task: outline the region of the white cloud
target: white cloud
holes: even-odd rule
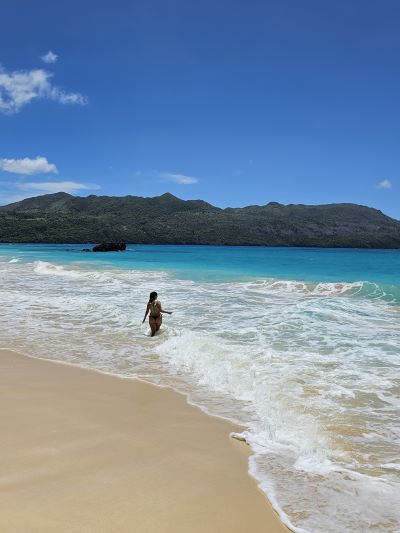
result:
[[[170,181],[179,184],[185,185],[194,184],[198,182],[197,178],[184,175],[164,172],[160,174],[160,177],[168,181]]]
[[[41,69],[26,71],[15,71],[8,73],[0,66],[0,112],[7,114],[11,114],[19,112],[21,108],[36,99],[48,99],[56,101],[63,104],[76,104],[85,105],[88,99],[80,93],[68,93],[57,87],[52,85],[50,80],[53,74]]]
[[[376,184],[376,188],[383,189],[389,189],[392,187],[392,183],[390,180],[386,179],[384,179]]]
[[[21,183],[17,184],[17,188],[21,190],[25,190],[40,191],[43,193],[48,193],[63,192],[72,193],[76,192],[80,190],[97,190],[101,188],[98,184],[87,184],[70,181],[63,181],[61,182],[29,182]]]
[[[47,64],[52,64],[56,62],[58,58],[58,55],[54,53],[50,50],[45,55],[41,56],[42,61]]]
[[[71,181],[47,182],[14,182],[0,181],[0,205],[3,205],[19,201],[27,198],[39,196],[44,194],[60,192],[74,193],[78,193],[83,190],[97,190],[101,188],[100,186],[96,184],[80,183]]]
[[[55,165],[51,163],[49,163],[45,157],[38,156],[34,159],[27,158],[19,159],[6,159],[4,158],[0,159],[0,170],[16,174],[28,175],[32,175],[42,173],[59,173]]]
[[[39,193],[30,195],[24,194],[19,194],[19,195],[0,192],[0,205],[7,205],[13,203],[18,202],[29,197],[38,196],[41,194]]]

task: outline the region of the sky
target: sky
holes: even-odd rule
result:
[[[77,194],[156,196],[168,192],[185,199],[202,199],[221,207],[237,207],[271,202],[314,204],[349,202],[372,206],[400,220],[400,2],[396,0],[203,0],[197,3],[186,0],[67,0],[1,0],[0,66],[0,205],[48,192],[62,191]]]

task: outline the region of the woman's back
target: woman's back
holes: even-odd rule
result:
[[[150,316],[155,317],[156,317],[160,316],[161,304],[158,300],[154,300],[150,302],[149,301],[150,309]]]

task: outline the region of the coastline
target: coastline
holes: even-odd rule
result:
[[[0,530],[15,533],[22,531],[95,533],[99,531],[177,533],[192,532],[239,533],[244,531],[278,533],[288,531],[248,473],[249,448],[228,435],[236,426],[219,418],[208,416],[197,408],[187,404],[183,396],[169,389],[163,389],[139,380],[125,379],[69,365],[34,358],[2,349],[0,353],[0,377],[3,400],[0,409],[4,437],[0,444],[1,478]]]

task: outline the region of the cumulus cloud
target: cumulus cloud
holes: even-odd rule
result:
[[[27,175],[32,175],[42,173],[58,173],[56,166],[48,161],[45,157],[38,156],[34,159],[27,158],[19,159],[8,159],[4,158],[0,159],[0,169],[7,172],[16,174]]]
[[[177,174],[164,172],[160,174],[160,177],[168,181],[173,182],[178,184],[187,185],[194,184],[198,182],[198,179],[194,177],[187,176],[182,174]]]
[[[376,184],[376,188],[381,189],[389,189],[392,187],[392,183],[390,180],[386,179],[384,179]]]
[[[50,50],[45,55],[41,56],[42,61],[47,64],[52,64],[56,62],[58,58],[58,55],[54,53]]]
[[[59,182],[29,182],[21,183],[17,184],[17,188],[21,190],[25,190],[40,191],[43,193],[51,193],[60,192],[73,193],[82,190],[97,190],[101,188],[98,184],[88,184],[80,183],[72,181],[61,181]]]
[[[37,69],[28,71],[24,70],[19,71],[7,72],[0,65],[0,112],[7,114],[11,114],[19,112],[22,107],[30,103],[34,100],[43,99],[49,99],[64,104],[76,104],[85,105],[88,99],[80,93],[69,93],[58,87],[54,86],[51,82],[52,74],[42,69]]]

